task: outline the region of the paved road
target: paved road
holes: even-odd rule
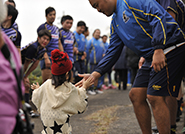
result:
[[[103,92],[103,94],[98,94],[94,96],[90,95],[89,96],[89,105],[85,113],[80,115],[75,115],[71,117],[70,122],[72,126],[73,130],[73,134],[141,134],[141,131],[138,124],[135,116],[134,113],[132,105],[128,97],[129,89],[125,90],[126,91],[114,89],[109,89]],[[40,134],[41,130],[42,130],[42,126],[39,118],[32,119],[32,120],[35,124],[34,134]],[[183,121],[184,111],[181,120],[177,124],[177,134],[180,134],[184,124]],[[152,126],[155,126],[154,120],[152,118]],[[105,116],[105,114],[107,119],[103,118],[101,118],[102,115]],[[101,120],[96,121],[97,115],[100,119]],[[110,115],[109,117],[109,113],[105,113],[110,111]],[[102,122],[106,124],[102,125]]]

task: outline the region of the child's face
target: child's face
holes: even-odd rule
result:
[[[38,42],[41,46],[42,47],[46,47],[50,41],[50,38],[47,36],[45,35],[41,37],[38,37]]]

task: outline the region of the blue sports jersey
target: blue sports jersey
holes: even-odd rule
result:
[[[74,61],[76,61],[80,60],[82,55],[83,55],[83,53],[85,50],[85,42],[86,44],[85,40],[85,36],[82,34],[78,34],[75,30],[74,32],[75,38],[75,42],[74,47],[77,47],[79,52],[79,54],[75,55],[74,56]]]
[[[185,32],[185,19],[184,21],[185,17],[185,6],[183,2],[184,1],[178,0],[155,0],[166,10],[172,10],[176,15],[176,20],[178,23],[181,29]]]
[[[179,0],[176,0],[177,8],[177,13],[178,11],[177,17],[177,21],[182,30],[185,32],[185,3],[184,5],[183,1]]]
[[[46,47],[48,56],[50,57],[51,55],[51,51],[55,49],[59,49],[58,44],[59,46],[59,31],[58,27],[54,25],[49,25],[47,22],[39,26],[38,30],[37,28],[37,34],[41,29],[45,29],[49,30],[49,31],[51,34],[52,38],[48,45]]]
[[[74,61],[73,56],[73,50],[74,38],[74,34],[70,31],[66,31],[62,28],[58,31],[61,31],[58,33],[60,33],[59,37],[63,46],[65,53],[66,51],[68,55],[70,60],[71,60],[73,64]]]
[[[21,34],[17,29],[12,26],[9,28],[3,28],[3,26],[1,26],[2,30],[3,31],[4,31],[6,35],[10,38],[16,47],[19,48],[21,47],[21,38],[22,38]]]
[[[88,41],[86,37],[85,40],[85,51],[87,55],[85,60],[85,64],[86,66],[89,60],[88,54],[89,52],[87,49]]]
[[[176,0],[155,0],[166,10],[170,10],[173,11],[176,15],[177,13],[177,9]]]
[[[104,49],[104,52],[105,54],[108,48],[109,45],[106,41],[105,44],[102,40],[102,45]]]
[[[21,48],[21,54],[22,60],[22,64],[24,64],[26,58],[26,60],[28,60],[32,61],[41,60],[43,56],[46,51],[46,49],[42,47],[41,48],[37,40],[36,42],[35,42],[32,42],[29,44]]]
[[[163,49],[167,47],[171,46],[177,43],[185,41],[185,36],[179,26],[169,13],[167,13],[163,7],[159,5],[160,4],[153,0],[139,0],[135,1],[131,0],[117,0],[117,7],[113,15],[111,25],[111,33],[110,44],[105,56],[103,58],[96,69],[100,74],[104,74],[107,71],[112,67],[119,57],[123,47],[125,45],[128,47],[138,55],[147,58],[151,59],[153,55],[154,49]]]
[[[11,26],[13,27],[17,29],[18,29],[18,25],[15,21],[14,24]]]
[[[89,57],[88,55],[90,63],[91,64],[98,64],[101,59],[102,59],[104,52],[104,47],[102,43],[100,43],[102,42],[98,40],[93,37],[91,40],[89,40],[87,47],[87,51],[89,51],[88,53]]]

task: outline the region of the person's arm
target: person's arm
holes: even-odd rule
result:
[[[26,73],[24,77],[27,78],[31,72],[35,70],[35,69],[38,65],[39,64],[39,60],[36,60],[31,66],[31,68],[30,66],[27,72],[26,70]],[[25,63],[26,63],[26,62],[25,61]]]
[[[165,65],[165,57],[163,51],[164,47],[165,48],[167,36],[166,34],[167,30],[166,20],[176,23],[171,17],[163,8],[163,7],[158,5],[156,1],[150,1],[139,0],[135,1],[129,1],[128,7],[133,8],[134,6],[134,14],[139,13],[139,17],[148,21],[150,28],[151,26],[152,31],[152,35],[149,35],[145,30],[145,32],[151,39],[151,45],[152,45],[154,50],[153,59],[151,67],[153,67],[156,72],[160,71]],[[175,30],[178,30],[177,27]],[[172,31],[174,32],[176,31]],[[141,12],[138,12],[139,11]]]
[[[43,57],[45,61],[45,64],[46,68],[50,68],[51,66],[51,62],[46,52],[45,53]]]
[[[28,67],[31,62],[31,60],[25,60],[24,67],[24,74],[28,68]]]
[[[21,58],[21,49],[20,51],[21,41],[22,37],[19,31],[17,31],[17,37],[15,42],[14,43],[17,48],[18,51],[20,55],[20,60]]]
[[[174,19],[175,21],[176,19],[176,14],[171,10],[167,10],[167,11]]]
[[[58,46],[60,51],[64,51],[63,46],[59,38],[59,41]]]
[[[177,11],[177,7],[176,0],[155,0],[170,14],[174,19],[175,21],[176,19],[176,15],[178,14]]]
[[[163,0],[159,1],[161,0],[157,0],[162,7],[175,19],[173,20],[176,20],[177,8],[176,4],[174,0],[165,0],[165,1]],[[164,54],[162,49],[158,49],[154,51],[153,60],[151,67],[154,67],[154,69],[156,72],[161,70],[165,65],[164,61],[161,61],[161,63],[157,62],[161,60],[159,59],[165,58]],[[143,60],[141,57],[140,61]],[[140,69],[140,66],[139,67]]]
[[[105,55],[99,63],[95,69],[95,71],[100,73],[102,75],[111,69],[112,67],[116,62],[120,56],[124,45],[122,41],[118,35],[117,35],[115,31],[113,34],[111,34],[110,44],[107,50]]]
[[[4,41],[2,37],[1,30],[0,31],[0,49],[3,47],[4,43]]]

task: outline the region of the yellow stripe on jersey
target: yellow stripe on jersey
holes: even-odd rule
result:
[[[141,12],[145,15],[149,15],[157,18],[160,22],[163,32],[164,37],[163,46],[166,42],[166,35],[163,23],[162,24],[161,18],[160,18],[156,15],[150,13],[146,13],[142,10],[134,8],[128,5],[129,4],[125,1],[127,0],[124,0],[124,1],[127,5],[129,8],[130,9]],[[151,36],[149,36],[149,35],[143,27],[138,21],[139,20],[136,20],[137,22],[147,35],[151,38]],[[135,17],[137,16],[133,15],[136,16],[133,18],[137,19]]]

